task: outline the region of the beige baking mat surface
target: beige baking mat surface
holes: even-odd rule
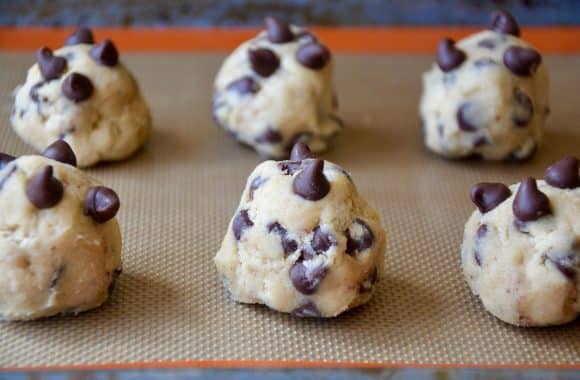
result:
[[[545,58],[552,74],[552,110],[546,132],[546,142],[532,162],[520,165],[487,164],[479,162],[446,162],[421,149],[417,105],[420,89],[420,74],[430,63],[430,56],[337,56],[336,83],[347,128],[324,158],[338,163],[351,172],[360,192],[380,213],[389,238],[385,278],[370,304],[332,320],[301,320],[257,306],[235,304],[229,300],[217,278],[213,261],[248,175],[258,162],[257,154],[236,144],[213,124],[211,116],[211,82],[223,55],[124,55],[125,60],[138,77],[153,112],[155,130],[147,148],[129,161],[89,170],[120,194],[122,205],[119,217],[124,239],[124,270],[112,299],[104,307],[75,317],[54,318],[30,323],[0,323],[0,366],[71,365],[163,361],[236,360],[326,361],[443,364],[580,364],[580,321],[558,328],[525,329],[508,326],[485,312],[462,278],[459,253],[464,223],[474,208],[469,199],[470,185],[485,180],[513,183],[528,175],[541,176],[546,165],[567,154],[580,154],[580,56]],[[10,91],[24,76],[33,54],[0,53],[0,151],[18,155],[32,150],[19,141],[9,127]]]

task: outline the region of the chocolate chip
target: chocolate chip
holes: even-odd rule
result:
[[[520,29],[516,21],[513,16],[509,13],[505,11],[499,11],[493,12],[492,17],[492,29],[498,33],[514,35],[515,36],[520,36]]]
[[[534,113],[534,107],[532,102],[530,98],[527,94],[523,92],[518,89],[516,89],[514,93],[516,104],[512,118],[515,125],[519,127],[523,127],[527,126],[530,121],[533,117]]]
[[[345,235],[347,239],[346,249],[346,253],[350,255],[355,255],[369,248],[373,245],[375,239],[372,231],[368,225],[363,220],[359,219],[354,219],[353,226],[345,231]]]
[[[252,181],[250,185],[249,192],[249,200],[253,200],[254,194],[254,192],[266,182],[266,179],[265,179],[260,176],[256,176]]]
[[[557,252],[552,252],[547,253],[545,257],[548,261],[552,262],[557,269],[567,278],[572,281],[576,279],[578,267],[580,264],[580,260],[578,254],[571,252],[564,254]]]
[[[548,198],[545,194],[538,190],[536,181],[534,178],[528,177],[521,182],[515,197],[513,204],[513,213],[518,220],[525,221],[533,221],[551,213],[550,203]]]
[[[231,91],[235,91],[242,95],[251,94],[255,94],[260,90],[260,86],[253,78],[249,76],[245,76],[229,84],[226,88]]]
[[[243,231],[253,226],[254,224],[249,217],[248,210],[241,210],[235,217],[233,222],[232,227],[236,240],[240,240],[242,235]]]
[[[26,193],[27,197],[32,204],[39,209],[51,208],[52,207],[59,203],[63,196],[64,192],[63,186],[61,182],[53,176],[53,166],[46,166],[41,169],[38,172],[28,183],[26,189]]]
[[[16,159],[15,157],[4,153],[0,153],[0,170],[4,168],[7,164]]]
[[[295,176],[293,183],[293,189],[294,193],[305,199],[312,201],[317,201],[325,197],[330,192],[330,184],[323,173],[324,165],[324,161],[319,159],[315,159],[309,161],[304,169]]]
[[[304,30],[299,31],[296,35],[297,40],[298,38],[301,42],[310,43],[317,43],[318,41],[317,37],[309,31],[304,29]]]
[[[491,58],[480,58],[482,59],[478,59],[473,62],[473,65],[478,68],[483,68],[493,66],[497,66],[498,64],[498,62]]]
[[[90,98],[94,90],[93,84],[89,78],[81,74],[73,72],[67,76],[63,82],[62,87],[62,91],[67,98],[75,102],[80,102]]]
[[[569,156],[555,163],[548,168],[545,173],[545,179],[548,184],[555,187],[565,189],[573,189],[580,186],[579,161],[576,157]]]
[[[280,64],[279,58],[277,56],[274,52],[268,49],[264,48],[260,48],[256,49],[252,49],[248,50],[248,53],[251,66],[254,72],[264,77],[268,77],[274,73],[278,68]]]
[[[119,58],[118,51],[112,41],[107,39],[92,48],[90,52],[91,57],[96,61],[106,66],[112,67],[117,65]]]
[[[505,200],[511,196],[511,191],[507,186],[501,183],[478,183],[471,188],[471,200],[477,207],[481,213],[486,213],[492,210]]]
[[[456,117],[458,126],[461,130],[468,132],[473,132],[479,128],[469,120],[468,114],[474,106],[472,102],[465,102],[460,105],[456,113]]]
[[[482,39],[484,40],[480,40],[477,44],[479,46],[487,49],[492,50],[496,47],[495,42],[491,39]]]
[[[31,99],[35,102],[39,102],[38,89],[42,86],[47,82],[42,81],[33,85],[30,89],[29,95]]]
[[[296,241],[288,237],[287,230],[281,225],[277,222],[273,222],[267,226],[268,232],[274,232],[281,237],[281,242],[286,258],[290,254],[294,252],[298,249],[298,245]]]
[[[294,36],[288,25],[286,23],[275,17],[265,17],[265,24],[269,41],[273,43],[284,43],[291,42],[294,38]]]
[[[258,143],[277,144],[283,140],[283,136],[282,135],[279,131],[269,128],[267,128],[264,132],[255,138],[255,141]]]
[[[0,177],[0,189],[1,191],[3,187],[9,178],[15,173],[17,169],[17,165],[15,165],[2,177]]]
[[[64,265],[60,265],[53,273],[50,280],[49,287],[49,288],[53,290],[56,287],[65,268]]]
[[[485,137],[483,136],[481,136],[474,140],[473,146],[476,147],[480,147],[491,144],[490,143],[489,140]]]
[[[442,71],[447,72],[452,70],[460,66],[464,62],[466,58],[466,54],[461,50],[455,47],[455,44],[453,40],[449,38],[444,38],[439,44],[438,48],[437,57],[437,62]]]
[[[313,237],[311,242],[311,246],[314,251],[317,255],[327,251],[331,246],[335,244],[335,240],[332,235],[321,230],[320,226],[317,226],[313,231]]]
[[[120,207],[120,201],[115,191],[109,188],[101,186],[96,186],[90,188],[85,198],[84,205],[84,215],[89,216],[97,223],[101,224],[106,222],[115,217]]]
[[[312,265],[306,266],[301,260],[293,265],[290,271],[290,278],[294,287],[301,293],[307,295],[313,294],[322,280],[324,279],[328,272],[328,268],[322,265],[312,267]]]
[[[533,75],[540,64],[542,60],[541,55],[534,49],[515,46],[511,46],[504,52],[503,61],[505,65],[513,74],[525,77]]]
[[[63,140],[57,140],[46,148],[42,154],[43,156],[69,165],[76,166],[77,162],[76,157],[72,149],[68,143]]]
[[[362,282],[359,287],[359,292],[362,293],[366,293],[372,290],[373,285],[377,282],[378,278],[378,272],[377,267],[374,267],[372,271],[370,273]]]
[[[296,52],[296,60],[304,66],[311,69],[316,70],[322,69],[327,63],[330,59],[331,55],[329,51],[325,46],[315,42],[313,43],[308,43],[300,46]]]
[[[476,235],[474,245],[475,246],[474,253],[474,258],[478,266],[481,266],[482,262],[482,260],[481,255],[479,251],[479,247],[481,243],[481,240],[486,236],[488,232],[488,228],[487,224],[481,224],[478,228],[476,232]]]
[[[68,46],[70,45],[83,44],[94,44],[94,39],[93,34],[91,30],[86,28],[80,28],[68,36],[64,44]]]
[[[51,80],[59,78],[64,71],[65,71],[67,66],[67,62],[65,58],[57,56],[54,56],[52,50],[46,47],[42,47],[37,51],[36,56],[37,61],[41,72],[43,77],[47,80]]]
[[[297,142],[293,147],[290,156],[290,160],[292,161],[296,161],[296,162],[313,157],[309,148],[308,145],[302,142]]]
[[[296,316],[297,317],[320,317],[321,313],[313,302],[308,302],[298,307],[292,311],[292,315]]]
[[[285,175],[292,175],[301,168],[301,162],[283,161],[278,163],[278,167],[282,170]]]

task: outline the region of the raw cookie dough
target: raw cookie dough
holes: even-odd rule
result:
[[[63,139],[69,143],[76,154],[80,168],[90,166],[102,161],[122,160],[130,156],[142,146],[149,136],[151,128],[151,120],[148,108],[142,97],[137,83],[131,74],[119,60],[118,53],[113,43],[107,39],[94,46],[91,32],[82,28],[67,39],[67,45],[53,52],[47,48],[41,48],[37,53],[37,62],[29,69],[25,83],[17,87],[14,93],[15,101],[11,118],[13,129],[26,142],[41,151],[58,139]]]
[[[439,46],[437,61],[429,72],[423,73],[423,92],[420,104],[424,143],[433,152],[449,158],[475,157],[490,160],[524,160],[532,155],[541,141],[544,121],[548,113],[548,75],[539,52],[519,38],[519,28],[512,16],[504,12],[497,12],[493,18],[493,29],[477,33],[454,44],[451,39],[444,39]]]
[[[291,161],[267,161],[260,164],[249,177],[238,208],[229,226],[221,247],[215,258],[217,268],[232,298],[239,302],[264,304],[273,309],[303,317],[333,317],[368,301],[383,270],[386,238],[377,213],[360,196],[348,173],[331,162],[311,158],[306,146],[298,143],[292,153]]]
[[[580,312],[580,179],[577,158],[569,157],[551,166],[546,172],[545,181],[528,178],[509,188],[501,183],[481,183],[472,188],[472,199],[478,208],[469,219],[465,227],[461,258],[465,276],[474,294],[478,295],[486,309],[500,319],[508,323],[521,326],[539,326],[563,324],[575,319]]]
[[[277,19],[270,17],[265,21],[267,30],[238,47],[224,62],[215,80],[213,112],[215,121],[241,143],[251,146],[262,156],[281,159],[286,158],[295,142],[300,141],[307,143],[314,152],[324,151],[342,128],[343,124],[337,113],[337,104],[332,84],[333,61],[329,50],[305,29],[286,24]]]
[[[0,250],[0,320],[28,320],[63,313],[76,313],[97,307],[107,299],[121,270],[121,234],[115,216],[119,207],[119,200],[114,191],[103,186],[74,166],[74,153],[64,141],[58,141],[43,154],[54,159],[39,156],[23,156],[16,158],[0,153]]]

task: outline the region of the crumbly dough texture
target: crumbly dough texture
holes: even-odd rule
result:
[[[141,95],[137,82],[121,62],[112,67],[101,64],[91,57],[90,50],[94,46],[86,43],[63,47],[55,51],[53,55],[65,57],[67,61],[66,71],[56,79],[46,81],[39,69],[39,65],[35,64],[29,69],[25,83],[14,90],[15,101],[11,120],[14,131],[27,143],[34,147],[37,151],[42,151],[55,140],[64,139],[72,148],[76,155],[79,167],[92,166],[99,162],[121,160],[127,158],[140,148],[149,137],[151,128],[151,119],[149,110]],[[94,90],[90,98],[76,103],[64,96],[61,88],[67,74],[72,72],[83,74],[91,80]],[[31,88],[40,83],[36,90],[38,100],[31,98]]]
[[[550,186],[543,181],[538,181],[538,189],[549,197],[552,214],[530,222],[516,222],[512,209],[512,204],[519,185],[511,186],[512,195],[493,210],[482,215],[477,209],[469,219],[465,227],[461,258],[465,277],[475,295],[479,296],[485,308],[494,315],[507,323],[523,326],[539,326],[563,324],[576,318],[580,312],[580,281],[578,277],[580,269],[580,189],[561,189]]]
[[[7,320],[27,320],[63,313],[76,313],[97,307],[107,299],[113,283],[121,268],[121,233],[115,218],[101,224],[97,224],[89,217],[83,214],[83,200],[90,187],[98,185],[96,181],[74,167],[39,156],[22,156],[0,169],[0,274],[0,318]],[[27,182],[45,165],[51,165],[54,169],[54,176],[64,185],[64,196],[57,205],[47,209],[38,209],[30,202],[25,193]]]
[[[225,60],[214,82],[214,117],[218,124],[241,143],[251,146],[262,156],[279,159],[287,158],[294,143],[300,141],[307,143],[313,152],[320,152],[326,150],[333,139],[344,126],[337,114],[337,105],[332,83],[333,58],[321,69],[316,70],[305,67],[298,62],[295,56],[298,48],[310,42],[313,38],[310,33],[287,43],[270,43],[265,32],[261,32],[258,36],[242,44]],[[280,67],[270,76],[265,78],[253,72],[248,57],[248,49],[267,48],[273,51],[280,60]],[[252,77],[261,88],[254,94],[242,94],[227,86],[246,76]],[[278,137],[273,141],[266,138],[268,131],[277,133]],[[291,26],[295,36],[306,30]]]
[[[507,48],[514,46],[530,48],[529,44],[517,37],[489,30],[480,32],[458,42],[456,46],[467,55],[466,60],[458,67],[446,73],[435,63],[431,70],[423,74],[423,92],[420,104],[424,143],[433,152],[449,158],[477,157],[489,160],[523,160],[532,155],[541,141],[544,121],[549,111],[548,104],[548,75],[543,63],[539,65],[534,75],[529,77],[515,76],[503,63],[503,54]],[[465,120],[476,127],[476,131],[466,131],[459,128],[457,119],[458,109],[465,104]],[[519,123],[514,122],[515,117]]]
[[[330,183],[330,192],[320,201],[309,201],[293,193],[292,183],[299,170],[289,174],[285,169],[289,161],[266,161],[258,166],[249,177],[238,208],[215,259],[216,266],[232,298],[239,302],[264,304],[273,309],[303,317],[333,317],[349,309],[365,303],[370,299],[378,278],[383,273],[386,238],[377,213],[359,195],[350,177],[341,167],[325,161],[324,174]],[[315,230],[321,231],[328,236],[333,243],[328,250],[314,254],[302,263],[307,268],[306,276],[320,281],[312,294],[302,294],[293,284],[290,275],[293,266],[302,259],[304,252],[312,252]],[[364,222],[374,237],[370,247],[353,254],[347,254],[347,234],[356,239],[361,237],[364,232],[359,221]],[[236,216],[245,209],[253,225],[242,231],[240,241],[235,238],[234,227]],[[285,252],[285,247],[290,240],[296,243],[292,252]],[[269,228],[276,222],[282,229]],[[319,278],[321,267],[326,272]]]

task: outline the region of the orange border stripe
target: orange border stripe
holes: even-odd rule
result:
[[[165,369],[188,368],[214,369],[221,368],[225,369],[230,368],[402,368],[406,367],[413,368],[469,368],[492,369],[542,369],[565,370],[580,370],[580,364],[547,364],[543,365],[517,364],[441,364],[413,363],[386,363],[318,361],[279,361],[227,360],[205,361],[162,361],[140,362],[93,364],[56,365],[48,366],[13,367],[0,368],[0,373],[11,371],[55,371],[78,370],[120,370],[143,369]]]
[[[447,36],[457,39],[482,29],[481,27],[313,27],[312,29],[333,51],[364,53],[433,53],[437,44],[442,37]],[[149,51],[172,52],[203,51],[228,51],[256,34],[259,28],[170,28],[94,28],[97,38],[111,38],[123,51]],[[61,46],[66,36],[71,32],[72,28],[10,27],[0,27],[0,50],[34,50],[44,45],[54,48]],[[525,27],[523,37],[544,53],[580,53],[580,26],[566,27]]]

